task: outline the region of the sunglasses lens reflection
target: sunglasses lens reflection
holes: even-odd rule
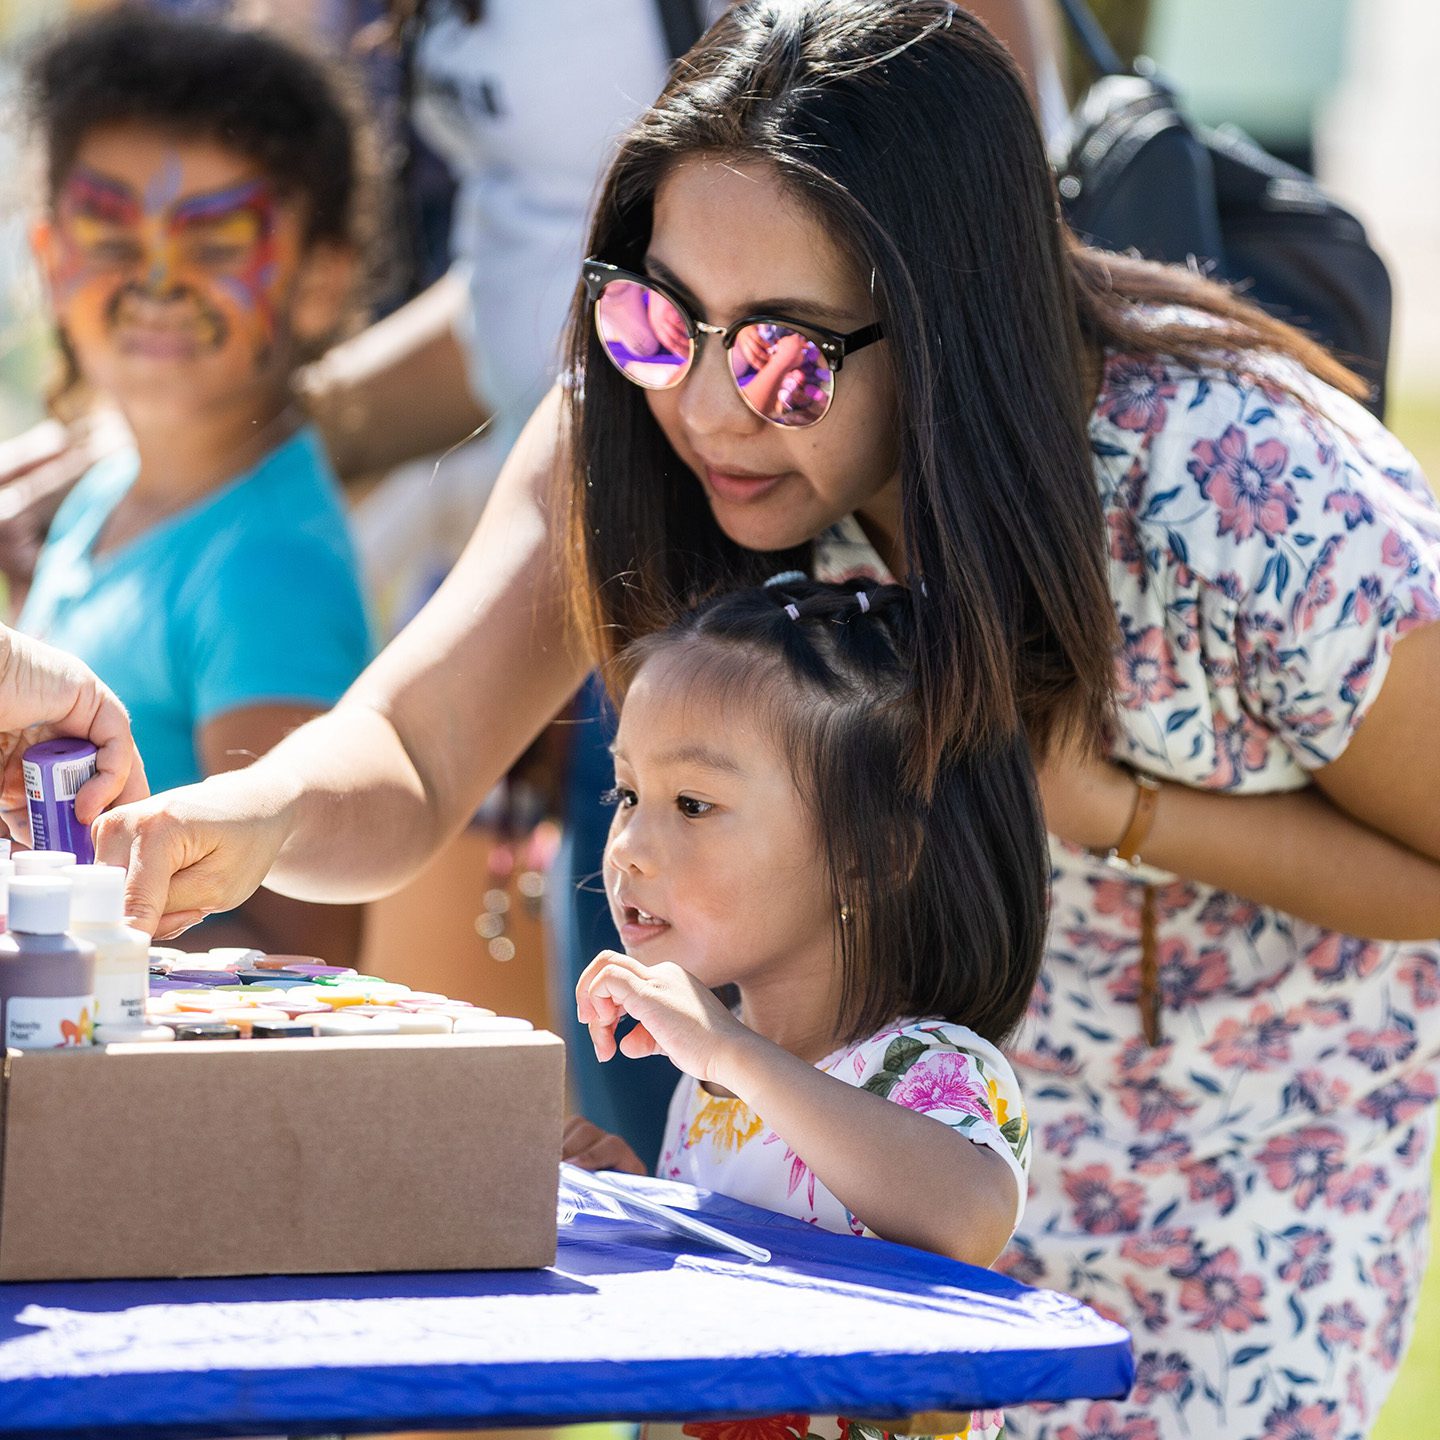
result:
[[[597,333],[613,364],[630,380],[647,388],[662,389],[675,385],[686,375],[695,350],[684,317],[672,303],[656,290],[628,280],[613,280],[603,288],[595,307]]]
[[[753,410],[771,423],[800,428],[814,423],[825,415],[833,398],[834,375],[817,343],[799,331],[769,321],[746,326],[739,331],[730,354],[731,366],[739,391]]]

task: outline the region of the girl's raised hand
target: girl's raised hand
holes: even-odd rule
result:
[[[663,1053],[682,1071],[702,1081],[721,1081],[722,1056],[727,1046],[749,1033],[708,989],[679,965],[666,961],[650,966],[620,952],[602,951],[586,968],[578,980],[576,994],[578,1018],[589,1027],[597,1058],[604,1063],[618,1052],[632,1059]],[[629,1014],[637,1023],[617,1044],[615,1032],[621,1018]]]

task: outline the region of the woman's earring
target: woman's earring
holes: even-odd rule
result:
[[[848,904],[842,903],[840,907],[839,914],[840,921],[842,925],[847,925],[851,922],[852,912]]]

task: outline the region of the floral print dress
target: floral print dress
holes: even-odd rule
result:
[[[1028,1097],[1037,1150],[1027,1217],[1000,1266],[1019,1279],[1071,1292],[1132,1329],[1139,1377],[1129,1402],[1011,1409],[1010,1434],[1023,1440],[1348,1440],[1372,1426],[1405,1349],[1425,1260],[1440,1039],[1440,943],[1365,943],[1201,885],[1155,874],[1162,1037],[1153,1049],[1142,1036],[1137,1002],[1141,884],[1055,841],[1052,926],[1044,975],[1011,1055]],[[1312,771],[1339,756],[1381,687],[1395,641],[1440,616],[1440,513],[1412,457],[1363,409],[1298,371],[1273,371],[1312,397],[1309,408],[1273,384],[1112,354],[1090,429],[1122,641],[1117,658],[1121,720],[1115,757],[1165,780],[1240,795],[1302,789]]]
[[[1026,1220],[997,1267],[1022,1280],[1074,1294],[1134,1333],[1138,1381],[1128,1402],[1009,1408],[1009,1440],[1355,1440],[1373,1425],[1408,1342],[1427,1254],[1431,1164],[1440,1076],[1440,943],[1369,944],[1210,888],[1156,873],[1162,1042],[1152,1049],[1141,1035],[1139,967],[1142,884],[1053,839],[1052,925],[1043,977],[1010,1055],[1028,1098],[1036,1148]],[[1311,405],[1273,384],[1110,353],[1089,428],[1122,640],[1116,657],[1121,723],[1114,756],[1165,780],[1241,795],[1295,790],[1342,751],[1381,687],[1395,641],[1440,617],[1440,510],[1413,457],[1365,410],[1291,366],[1272,370]],[[852,518],[817,545],[816,575],[891,577]]]
[[[1029,1126],[1013,1070],[999,1050],[970,1029],[938,1019],[904,1020],[858,1044],[846,1046],[819,1062],[819,1068],[836,1078],[933,1117],[972,1141],[1001,1155],[1015,1175],[1018,1189],[1017,1222],[1023,1213],[1030,1156]],[[777,1134],[740,1100],[708,1094],[692,1077],[682,1077],[672,1100],[657,1174],[711,1190],[842,1233],[870,1234]],[[739,1422],[690,1423],[682,1427],[653,1424],[644,1428],[649,1440],[682,1435],[708,1440],[884,1440],[887,1433],[874,1426],[831,1417],[794,1414]],[[1004,1432],[1001,1412],[974,1412],[955,1440],[997,1440]]]

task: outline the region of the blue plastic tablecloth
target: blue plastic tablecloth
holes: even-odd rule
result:
[[[824,1232],[732,1200],[664,1182],[624,1182],[771,1250],[771,1262],[757,1263],[685,1242],[636,1222],[586,1210],[563,1215],[557,1264],[545,1270],[0,1285],[0,1435],[208,1436],[372,1431],[633,1418],[687,1418],[797,1411],[883,1416],[1049,1400],[1120,1397],[1134,1378],[1129,1335],[1072,1299],[901,1246]]]

